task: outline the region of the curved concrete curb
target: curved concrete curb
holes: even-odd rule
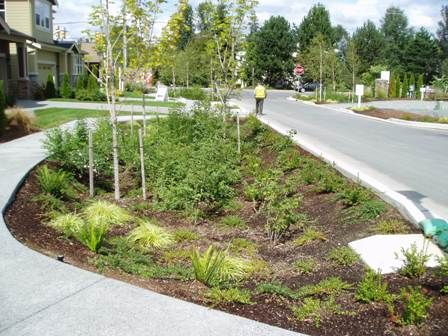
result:
[[[254,335],[291,336],[300,334],[278,328],[159,294],[62,263],[34,251],[16,241],[6,227],[3,216],[5,210],[23,179],[34,166],[46,158],[46,154],[41,145],[44,133],[38,133],[0,145],[0,157],[2,161],[0,168],[0,265],[0,336],[26,335],[31,336],[51,336],[72,335],[95,336],[135,336],[146,335],[169,336],[183,335],[188,336],[224,336],[229,335],[250,336]]]
[[[407,127],[411,127],[423,129],[436,130],[444,130],[448,131],[448,124],[435,123],[408,121],[394,118],[384,119],[358,113],[346,108],[338,108],[323,104],[315,104],[314,102],[306,101],[299,100],[292,97],[288,97],[287,100],[294,101],[309,105],[312,105],[316,107],[324,108],[336,111],[350,114],[357,117],[366,118],[374,120],[391,124],[399,125]]]
[[[293,139],[297,144],[309,152],[325,161],[334,167],[344,175],[353,180],[358,182],[371,189],[380,197],[397,208],[403,216],[404,216],[418,228],[418,223],[427,218],[423,212],[408,198],[394,191],[379,181],[366,174],[340,159],[336,158],[329,154],[324,152],[309,141],[307,141],[299,135],[295,135]],[[290,130],[282,125],[270,121],[263,117],[258,118],[266,124],[282,134],[287,135]],[[435,214],[431,214],[435,217],[439,217]]]

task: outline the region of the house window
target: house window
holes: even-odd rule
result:
[[[4,20],[5,18],[5,0],[0,0],[0,18],[1,16]]]
[[[50,31],[51,9],[51,7],[49,3],[43,0],[36,0],[35,5],[35,21],[37,27],[44,30],[49,31]]]

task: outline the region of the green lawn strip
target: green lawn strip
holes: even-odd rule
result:
[[[49,108],[45,109],[37,110],[35,112],[36,120],[34,125],[39,128],[44,129],[55,127],[70,121],[87,118],[105,117],[109,116],[109,111],[105,110],[76,109],[64,108]]]
[[[185,104],[182,103],[176,102],[169,102],[171,101],[166,102],[154,101],[150,99],[146,100],[145,101],[145,106],[150,107],[165,107],[172,108],[181,107]],[[107,104],[107,102],[103,101],[83,101],[71,98],[53,98],[47,100],[51,101],[60,102],[83,103]],[[126,101],[121,101],[117,102],[117,105],[132,105],[141,106],[143,102],[142,101],[128,100]]]

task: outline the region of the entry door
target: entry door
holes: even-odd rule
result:
[[[7,79],[8,81],[7,72],[7,62],[5,54],[0,53],[0,80],[3,81],[5,91],[7,88]]]

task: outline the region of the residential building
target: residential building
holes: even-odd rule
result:
[[[70,74],[73,84],[77,77],[83,70],[83,53],[75,41],[53,41],[53,14],[57,5],[57,0],[0,0],[0,17],[5,19],[5,23],[12,33],[16,32],[25,36],[25,41],[19,42],[11,41],[7,43],[8,51],[5,55],[10,55],[6,62],[6,76],[9,82],[8,89],[10,94],[14,94],[21,98],[30,97],[46,83],[48,76],[52,76],[56,86],[58,88],[65,73]],[[7,42],[2,42],[5,48]]]

